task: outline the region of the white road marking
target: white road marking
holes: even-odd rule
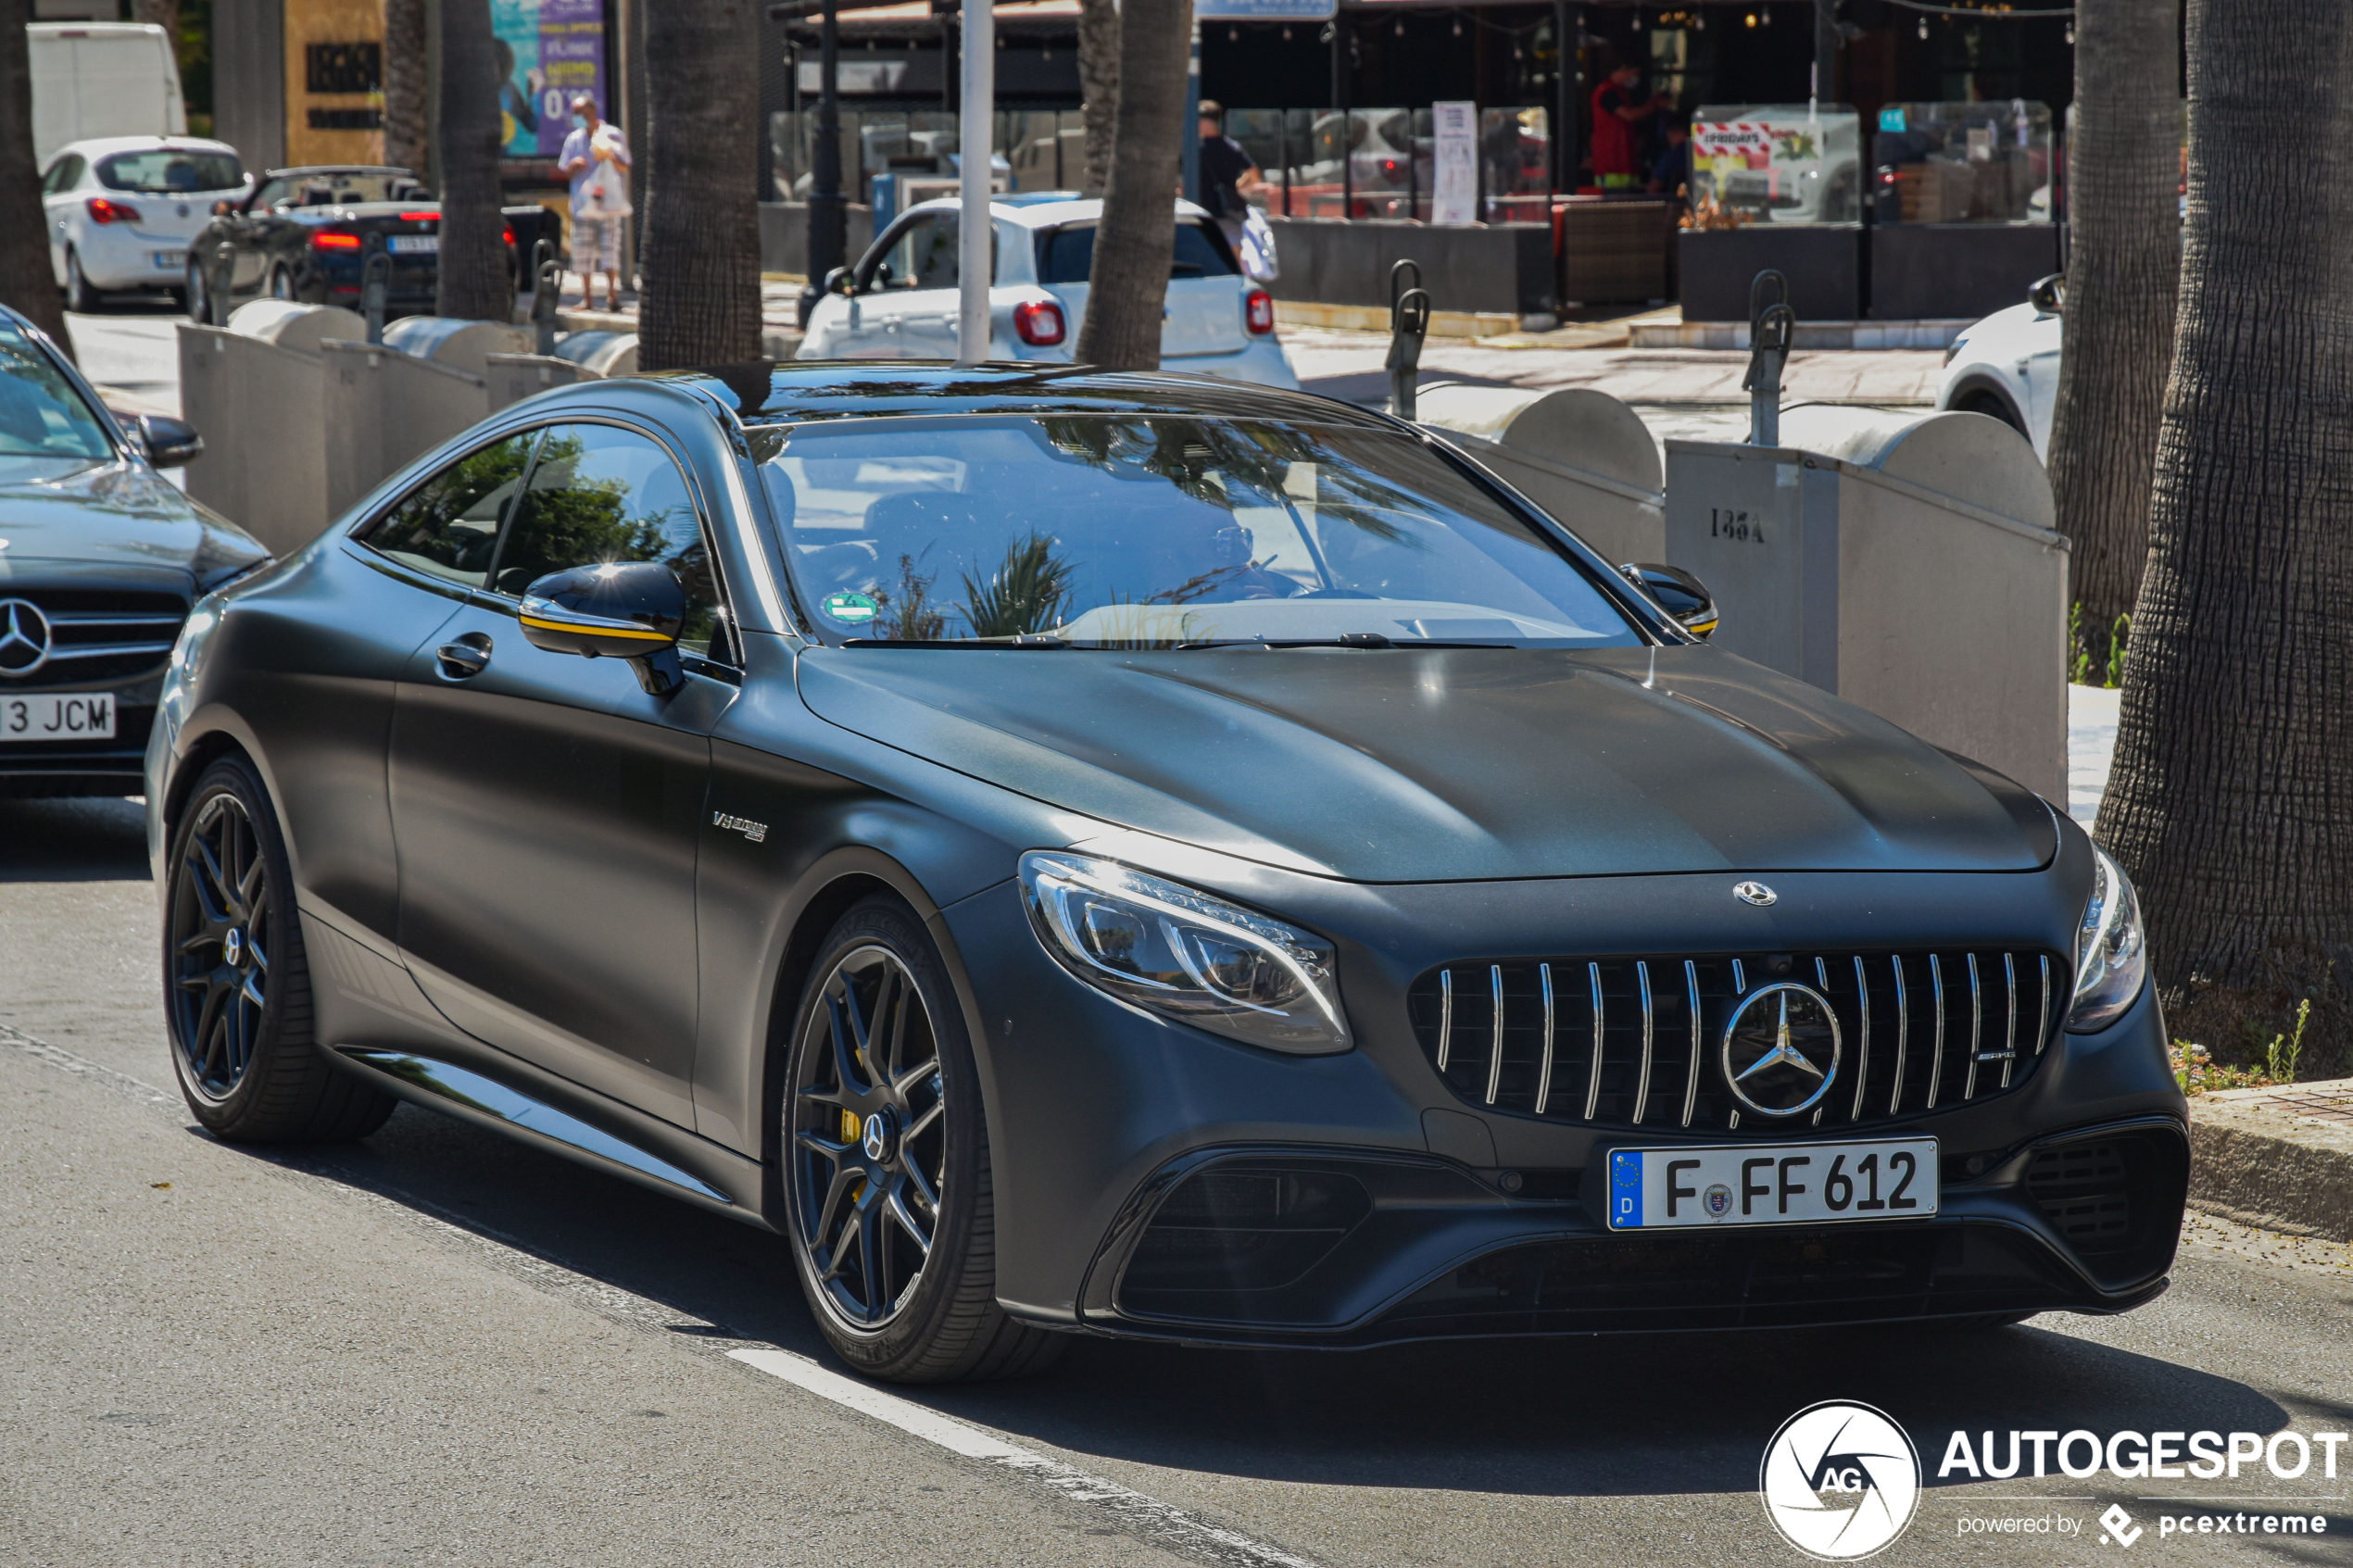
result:
[[[1307,1561],[1246,1536],[1208,1523],[1132,1489],[1002,1439],[909,1399],[844,1375],[794,1352],[765,1348],[729,1349],[729,1358],[958,1454],[1021,1474],[1067,1500],[1095,1504],[1120,1514],[1130,1527],[1156,1543],[1197,1559],[1273,1568],[1312,1568]]]
[[[728,1349],[726,1357],[970,1460],[999,1467],[1063,1501],[1098,1507],[1126,1534],[1191,1561],[1241,1568],[1316,1568],[1313,1562],[1223,1526],[840,1373],[799,1354],[765,1346]],[[294,1150],[244,1150],[294,1179],[308,1179],[392,1219],[415,1225],[612,1321],[669,1337],[682,1329],[712,1328],[686,1313],[579,1273],[472,1218],[447,1214],[427,1198],[345,1182],[315,1150],[298,1162]],[[183,1103],[177,1094],[0,1023],[0,1045],[180,1119]],[[679,1344],[691,1354],[709,1350]]]

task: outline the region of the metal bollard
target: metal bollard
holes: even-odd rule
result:
[[[1416,417],[1416,393],[1420,351],[1430,323],[1431,296],[1420,285],[1420,270],[1417,264],[1408,258],[1393,264],[1390,280],[1392,340],[1386,363],[1391,384],[1390,413],[1411,422]]]
[[[384,340],[392,263],[382,234],[371,233],[367,240],[368,253],[363,263],[363,280],[361,289],[362,311],[366,323],[366,341],[371,345],[381,345]]]
[[[556,258],[552,242],[544,236],[535,245],[533,324],[535,332],[535,352],[543,357],[554,355],[557,342],[558,312],[561,282],[561,269]]]
[[[1768,269],[1756,274],[1752,282],[1750,329],[1752,358],[1742,387],[1750,394],[1752,409],[1750,445],[1778,446],[1779,401],[1781,391],[1781,372],[1793,340],[1796,319],[1788,302],[1788,282],[1780,272]],[[1768,304],[1764,297],[1769,286],[1776,297]]]

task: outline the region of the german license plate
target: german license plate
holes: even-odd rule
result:
[[[111,739],[116,735],[116,699],[111,693],[90,694],[31,694],[0,696],[0,742]]]
[[[177,270],[185,264],[186,254],[185,250],[163,250],[151,253],[153,266],[157,270]]]
[[[1818,1224],[1841,1221],[1931,1218],[1939,1208],[1938,1144],[1933,1137],[1858,1142],[1612,1150],[1608,1156],[1608,1226],[1614,1230],[1777,1224]]]
[[[396,235],[389,238],[389,247],[393,252],[402,254],[437,254],[438,235]]]

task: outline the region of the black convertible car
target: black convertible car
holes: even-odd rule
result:
[[[432,313],[437,290],[440,208],[408,169],[383,166],[317,166],[270,170],[242,202],[217,205],[212,220],[189,245],[184,282],[188,316],[199,322],[221,326],[236,307],[255,298],[271,297],[360,308],[364,263],[372,247],[380,245],[390,255],[387,316]],[[509,276],[520,287],[537,238],[558,239],[553,216],[535,205],[505,208]]]
[[[174,419],[114,415],[46,336],[15,312],[0,307],[0,796],[134,795],[142,786],[142,760],[167,659],[194,599],[269,561],[268,552],[249,535],[194,502],[156,470],[187,462],[202,448],[193,430]]]
[[[175,659],[148,759],[151,847],[167,902],[164,985],[179,1081],[200,1121],[232,1139],[358,1137],[406,1098],[783,1234],[828,1340],[858,1369],[903,1381],[1021,1372],[1072,1333],[1333,1348],[1431,1336],[2117,1312],[2164,1288],[2185,1194],[2185,1129],[2130,884],[2074,824],[2020,786],[1808,686],[1708,647],[1705,594],[1659,570],[1619,571],[1431,434],[1332,401],[1198,379],[1037,368],[798,364],[580,384],[513,407],[396,476],[311,547],[198,606]]]

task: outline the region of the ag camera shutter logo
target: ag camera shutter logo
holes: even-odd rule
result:
[[[1784,1423],[1767,1447],[1760,1469],[1759,1490],[1768,1516],[1780,1536],[1799,1551],[1821,1561],[1852,1561],[1872,1556],[1901,1536],[1916,1512],[1921,1486],[1920,1461],[1908,1436],[1892,1418],[1869,1405],[1826,1400],[1803,1410]]]

